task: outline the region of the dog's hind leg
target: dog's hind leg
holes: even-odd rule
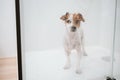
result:
[[[84,40],[85,42],[83,35],[81,39],[81,44],[82,52],[84,56],[88,56],[87,55],[84,45]]]
[[[71,52],[69,48],[68,50],[67,46],[65,49],[66,59],[67,59],[65,64],[64,69],[69,69],[71,67],[70,60],[70,56]]]

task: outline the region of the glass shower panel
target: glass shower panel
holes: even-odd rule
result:
[[[119,70],[120,66],[120,21],[119,23],[120,19],[120,14],[119,16],[120,12],[120,1],[118,0],[117,1],[117,5],[116,18],[116,27],[115,32],[116,30],[115,35],[115,46],[114,55],[114,59],[113,72],[113,76],[117,79],[115,80],[120,80],[120,68]]]
[[[104,80],[107,76],[111,76],[112,74],[112,59],[113,37],[114,30],[115,8],[115,0],[76,0],[78,1],[72,0],[68,0],[70,1],[64,0],[21,0],[20,4],[21,10],[21,21],[22,45],[23,67],[23,75],[24,73],[23,79],[26,80],[73,80],[77,79],[86,80]],[[71,61],[71,65],[67,65],[67,69],[63,68],[65,63],[68,58],[66,54],[64,46],[67,45],[62,42],[66,39],[64,37],[66,34],[68,38],[71,34],[75,33],[73,37],[73,38],[70,38],[65,42],[68,43],[73,40],[75,35],[82,35],[81,32],[81,28],[84,34],[84,46],[87,56],[81,55],[80,61],[80,65],[77,69],[76,68],[76,63],[78,63],[79,62],[78,53],[82,54],[85,51],[79,52],[77,52],[81,49],[76,50],[76,48],[72,49],[74,50],[69,49],[69,52],[71,52],[68,62]],[[77,30],[75,32],[71,32],[70,28],[74,26]],[[83,37],[76,41],[78,42],[73,41],[73,43],[77,44],[77,46]],[[75,20],[75,19],[79,20],[77,22],[72,24]],[[70,42],[69,46],[74,46]],[[81,13],[82,17],[78,15]],[[82,44],[83,43],[80,43],[80,48]],[[80,73],[78,69],[79,67],[80,69]],[[70,20],[68,18],[72,17]],[[68,26],[71,24],[73,26]],[[79,23],[81,23],[80,25],[79,27]],[[76,18],[74,17],[77,16]]]

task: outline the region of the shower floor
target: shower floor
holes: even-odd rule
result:
[[[107,76],[109,76],[111,72],[111,59],[110,57],[111,53],[106,49],[98,47],[88,47],[87,46],[86,51],[88,55],[89,56],[82,56],[81,62],[81,66],[82,73],[80,74],[76,74],[75,72],[76,54],[74,51],[71,55],[71,68],[66,70],[63,69],[64,63],[65,65],[66,57],[64,53],[65,53],[63,49],[50,50],[42,51],[29,52],[25,53],[25,69],[26,79],[24,80],[105,80],[104,78]]]

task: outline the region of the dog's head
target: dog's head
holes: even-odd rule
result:
[[[80,25],[81,20],[82,22],[86,22],[85,21],[83,17],[82,14],[78,13],[71,14],[67,12],[66,14],[61,16],[61,17],[59,18],[65,22],[65,24],[69,30],[70,32],[74,32],[78,30],[77,29],[81,26]]]

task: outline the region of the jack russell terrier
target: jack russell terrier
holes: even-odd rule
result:
[[[64,47],[66,54],[67,59],[66,63],[64,67],[64,69],[69,69],[71,65],[70,64],[70,55],[72,50],[75,49],[77,52],[77,59],[76,72],[77,74],[81,73],[80,68],[80,59],[82,55],[83,52],[83,55],[87,56],[87,55],[84,48],[84,36],[82,28],[80,25],[81,21],[84,22],[85,22],[84,18],[83,18],[82,14],[78,13],[71,14],[67,12],[66,14],[61,16],[60,19],[64,21],[65,23],[66,31],[67,29],[64,41]]]

